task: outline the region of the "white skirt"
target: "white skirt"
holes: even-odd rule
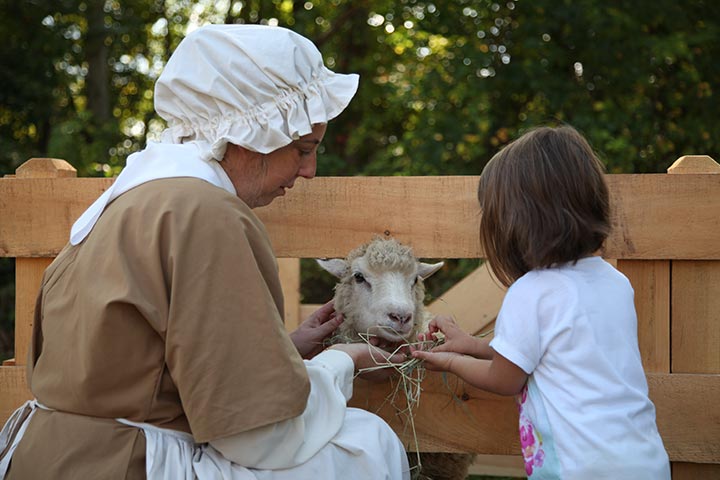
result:
[[[398,437],[384,421],[372,413],[357,408],[347,408],[342,428],[328,444],[306,462],[293,468],[278,470],[260,470],[243,467],[227,460],[209,444],[196,444],[190,434],[117,418],[121,423],[142,429],[146,438],[146,471],[148,480],[332,480],[340,478],[347,480],[410,480],[410,471],[404,448]],[[0,478],[4,478],[14,451],[21,440],[27,426],[37,408],[46,408],[34,401],[28,401],[13,414],[0,432],[0,452],[8,450],[0,462]]]

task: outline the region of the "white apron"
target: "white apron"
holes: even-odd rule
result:
[[[407,460],[403,447],[388,425],[375,415],[360,409],[348,408],[343,426],[331,442],[306,462],[296,467],[282,470],[259,470],[246,468],[228,461],[209,444],[196,444],[190,434],[123,419],[115,419],[120,423],[142,429],[146,439],[146,472],[148,480],[311,480],[342,478],[346,480],[410,480],[410,475]],[[7,452],[0,462],[0,479],[5,477],[15,450],[20,442],[31,419],[38,408],[50,409],[31,399],[13,413],[0,433],[0,452]]]

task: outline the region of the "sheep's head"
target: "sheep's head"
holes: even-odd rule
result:
[[[404,246],[392,239],[379,238],[352,251],[346,259],[317,260],[321,267],[340,279],[335,288],[335,308],[345,316],[345,321],[341,328],[343,332],[357,337],[357,333],[375,334],[391,342],[412,341],[419,330],[424,327],[424,297],[425,291],[423,281],[442,267],[444,262],[429,264],[421,262],[414,256],[410,247]]]

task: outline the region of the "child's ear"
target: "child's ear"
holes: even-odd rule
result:
[[[423,280],[429,277],[435,273],[444,266],[444,262],[437,262],[439,263],[432,264],[424,263],[420,263],[418,274]]]
[[[333,275],[338,278],[342,278],[345,274],[349,267],[347,262],[343,259],[316,259],[316,262],[325,270]]]

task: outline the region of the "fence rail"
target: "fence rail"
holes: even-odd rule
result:
[[[627,275],[635,290],[640,349],[658,419],[658,426],[673,464],[673,479],[720,478],[720,413],[711,407],[720,394],[720,204],[720,166],[707,156],[686,156],[676,161],[666,174],[607,175],[612,205],[613,232],[606,244],[603,256],[616,260],[617,268]],[[327,177],[298,183],[292,193],[256,211],[267,227],[277,256],[289,259],[344,256],[349,250],[376,235],[390,235],[413,247],[417,255],[427,258],[482,258],[478,240],[479,212],[476,199],[477,177],[442,177]],[[32,159],[21,166],[14,175],[0,179],[0,256],[16,257],[16,357],[0,368],[0,421],[29,396],[24,369],[36,292],[44,269],[66,242],[72,222],[113,180],[75,177],[74,169],[60,159]],[[517,411],[512,399],[489,394],[462,384],[455,377],[429,373],[415,418],[421,451],[473,451],[490,455],[518,454]],[[491,325],[503,293],[482,268],[447,292],[442,301],[430,306],[432,311],[456,314],[464,329],[476,331]],[[409,429],[386,401],[390,386],[356,381],[353,405],[379,412],[393,427],[410,447]],[[288,306],[288,324],[296,325],[304,308],[300,305],[298,261],[280,260],[281,274]]]

